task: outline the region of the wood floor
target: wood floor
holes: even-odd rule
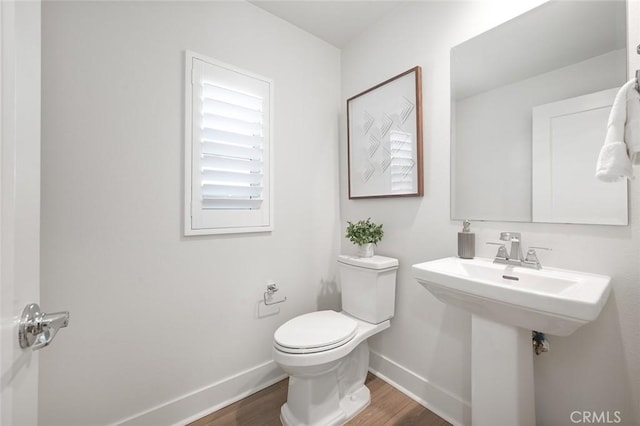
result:
[[[371,392],[371,403],[363,412],[346,424],[350,426],[363,425],[370,426],[413,425],[420,426],[451,426],[447,422],[374,375],[368,374],[366,384]],[[281,405],[286,402],[288,381],[284,380],[261,391],[194,422],[188,426],[224,426],[228,425],[251,426],[277,426],[281,425],[279,418]]]

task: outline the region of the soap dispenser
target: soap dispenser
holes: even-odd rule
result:
[[[458,257],[465,259],[473,259],[475,255],[475,233],[470,232],[470,228],[471,222],[468,220],[464,220],[463,224],[463,228],[462,232],[458,232]]]

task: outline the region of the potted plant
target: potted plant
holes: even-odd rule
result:
[[[361,220],[355,223],[347,221],[348,224],[345,236],[355,245],[359,246],[359,255],[362,257],[372,257],[374,253],[373,250],[373,245],[377,245],[377,243],[381,241],[384,234],[382,224],[378,225],[371,221],[371,217],[366,220]]]

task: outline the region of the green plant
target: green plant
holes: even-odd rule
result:
[[[372,222],[370,217],[366,220],[361,220],[355,223],[347,221],[348,224],[345,237],[346,237],[353,243],[360,246],[370,243],[376,244],[382,240],[384,233],[382,224],[378,225]]]

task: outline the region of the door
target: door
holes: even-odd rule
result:
[[[37,426],[38,388],[38,354],[30,349],[21,349],[18,340],[18,322],[25,305],[39,301],[40,142],[40,4],[36,1],[23,1],[1,0],[0,5],[0,228],[0,426]]]
[[[606,135],[608,118],[618,88],[614,88],[538,106],[533,108],[532,163],[532,210],[533,222],[574,223],[611,225],[628,225],[627,179],[613,183],[603,183],[595,177],[596,163]]]

